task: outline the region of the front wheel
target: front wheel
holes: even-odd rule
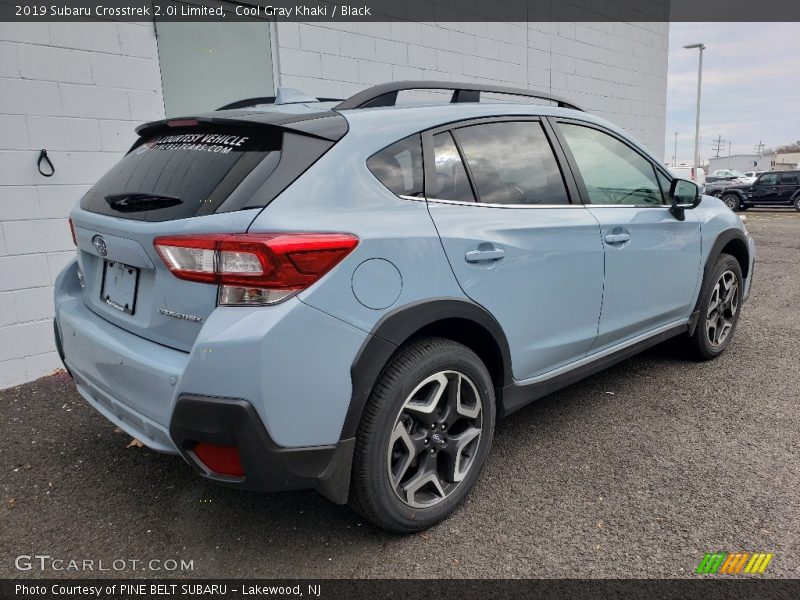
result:
[[[740,209],[740,200],[737,194],[726,194],[722,196],[722,200],[731,210],[736,211]]]
[[[699,360],[708,360],[718,357],[730,345],[739,316],[743,283],[742,271],[738,261],[733,256],[723,253],[719,257],[709,279],[704,286],[699,307],[700,312],[694,333],[689,339],[691,348]]]
[[[795,199],[793,205],[796,211],[800,212],[800,195],[798,195]]]
[[[432,526],[452,514],[474,486],[484,465],[493,436],[495,417],[495,402],[493,382],[485,366],[478,356],[467,347],[447,339],[430,337],[418,340],[398,352],[383,372],[368,401],[357,433],[351,480],[350,505],[368,520],[382,528],[399,533],[418,531]]]

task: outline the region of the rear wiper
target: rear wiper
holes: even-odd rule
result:
[[[126,193],[110,194],[105,196],[105,199],[112,209],[123,213],[140,212],[170,207],[182,204],[182,200],[177,197],[162,194],[135,192],[128,192]]]

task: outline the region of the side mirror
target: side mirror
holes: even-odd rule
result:
[[[680,179],[676,179],[672,182],[669,195],[672,203],[670,210],[675,217],[680,220],[685,220],[684,210],[688,209],[692,209],[699,205],[702,198],[699,188],[695,183],[687,180]]]

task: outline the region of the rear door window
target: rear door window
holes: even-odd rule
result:
[[[429,193],[432,199],[447,200],[466,202],[474,202],[475,198],[461,156],[450,132],[443,132],[433,136],[434,152],[434,167],[435,179],[430,186]]]
[[[541,123],[534,121],[498,122],[469,126],[455,130],[455,136],[462,150],[476,188],[479,202],[505,205],[568,204],[569,200],[562,174]]]
[[[280,159],[283,135],[279,128],[196,128],[188,127],[162,131],[139,144],[93,186],[81,201],[81,207],[92,212],[137,220],[160,221],[185,218],[214,213],[251,172],[263,161],[268,160],[267,170],[274,170]]]

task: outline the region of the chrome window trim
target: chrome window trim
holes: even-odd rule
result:
[[[484,208],[522,208],[526,209],[547,208],[564,208],[568,209],[585,208],[587,206],[580,204],[499,204],[485,203],[474,201],[469,202],[463,201],[440,199],[429,196],[428,202],[447,204],[468,206]]]
[[[596,208],[642,208],[671,209],[670,205],[662,204],[586,204],[585,207]]]

